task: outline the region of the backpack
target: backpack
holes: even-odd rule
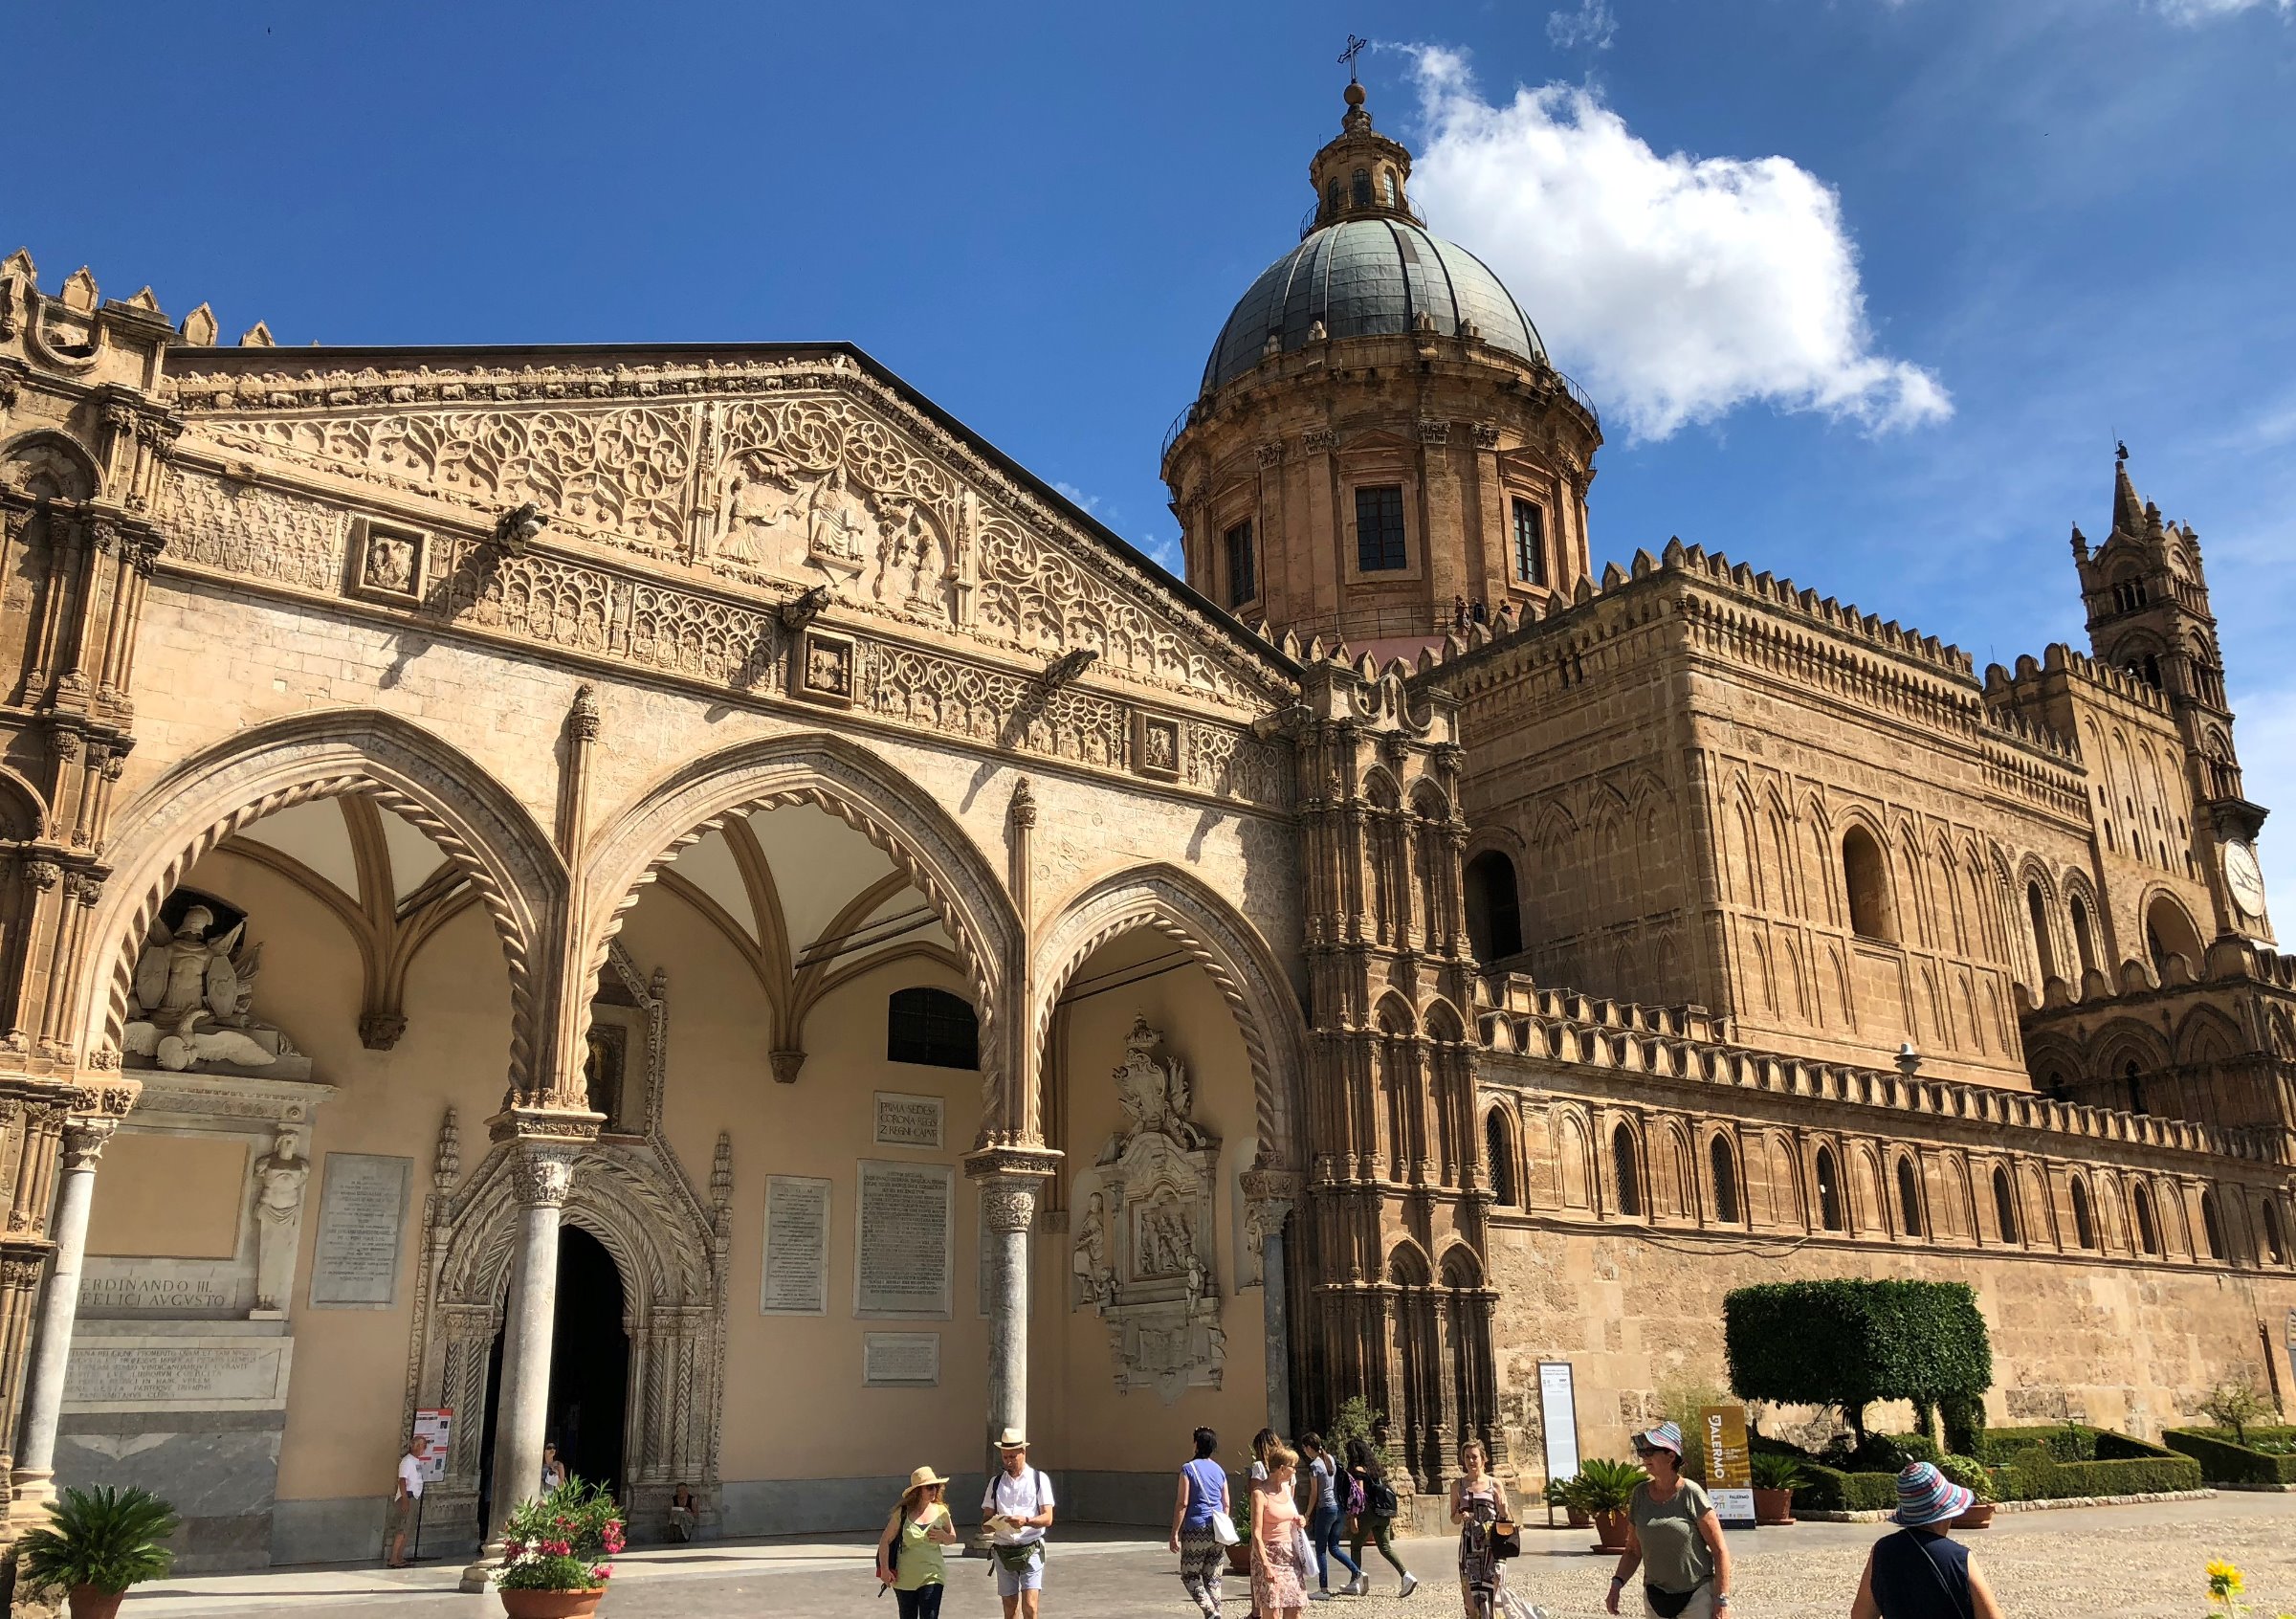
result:
[[[1369,1481],[1365,1491],[1367,1508],[1370,1515],[1376,1518],[1393,1519],[1396,1515],[1400,1505],[1396,1493],[1383,1477],[1375,1477]]]

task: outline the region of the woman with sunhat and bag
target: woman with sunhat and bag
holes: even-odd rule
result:
[[[1606,1612],[1618,1615],[1622,1592],[1639,1566],[1643,1575],[1644,1612],[1654,1619],[1726,1619],[1731,1602],[1731,1561],[1719,1519],[1704,1487],[1681,1475],[1682,1436],[1678,1425],[1668,1420],[1634,1437],[1634,1450],[1649,1477],[1635,1488],[1628,1508],[1628,1545],[1615,1570],[1605,1601]]]
[[[2002,1619],[1999,1607],[1966,1547],[1950,1539],[1951,1523],[1972,1505],[1972,1492],[1946,1479],[1933,1464],[1923,1462],[1908,1466],[1897,1477],[1899,1508],[1889,1520],[1902,1527],[1873,1546],[1852,1607],[1853,1619]]]
[[[948,1479],[928,1466],[916,1468],[876,1544],[877,1578],[894,1591],[899,1619],[938,1619],[945,1582],[943,1546],[959,1541],[943,1496]]]

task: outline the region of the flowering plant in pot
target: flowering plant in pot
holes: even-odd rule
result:
[[[607,1560],[620,1553],[626,1544],[625,1526],[617,1503],[605,1488],[570,1476],[563,1485],[519,1504],[505,1525],[504,1564],[495,1577],[509,1619],[573,1619],[596,1611],[613,1569]]]
[[[20,1575],[30,1588],[64,1588],[73,1619],[112,1619],[130,1586],[166,1575],[173,1556],[164,1543],[180,1524],[169,1504],[136,1487],[121,1490],[100,1486],[89,1492],[68,1487],[48,1508],[49,1523],[27,1532],[18,1542]]]
[[[1785,1526],[1793,1523],[1792,1492],[1804,1476],[1803,1464],[1796,1456],[1771,1452],[1756,1452],[1750,1458],[1755,1522],[1763,1526]]]

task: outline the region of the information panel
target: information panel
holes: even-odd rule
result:
[[[1698,1414],[1700,1431],[1694,1439],[1702,1448],[1706,1483],[1719,1519],[1725,1523],[1753,1524],[1755,1519],[1745,1407],[1730,1405],[1702,1408]]]
[[[415,1414],[412,1430],[415,1435],[428,1438],[430,1447],[422,1463],[426,1485],[438,1482],[445,1477],[454,1412],[452,1408],[419,1408]]]
[[[1575,1477],[1580,1469],[1577,1427],[1573,1366],[1566,1362],[1541,1362],[1538,1365],[1540,1409],[1546,1476],[1551,1481]]]
[[[868,1333],[864,1335],[864,1383],[866,1386],[885,1387],[938,1386],[940,1336],[937,1333]]]

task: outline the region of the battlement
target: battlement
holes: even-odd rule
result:
[[[2043,695],[2049,676],[2056,676],[2086,683],[2099,691],[2167,720],[2173,713],[2167,697],[2137,676],[2100,661],[2062,642],[2048,644],[2041,659],[2025,654],[2018,658],[2014,674],[1998,663],[1987,666],[1983,690],[1989,707],[1998,711],[2004,704],[2038,700]]]

